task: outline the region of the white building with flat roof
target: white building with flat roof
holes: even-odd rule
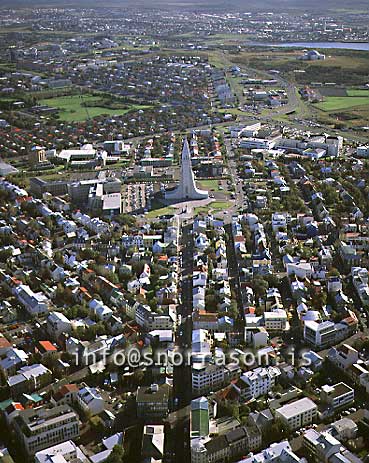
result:
[[[199,395],[207,393],[211,391],[215,391],[219,389],[224,386],[226,378],[226,370],[224,366],[212,364],[204,365],[198,365],[192,366],[192,389],[194,393]]]
[[[275,410],[275,416],[280,419],[291,429],[297,429],[302,427],[313,422],[317,414],[318,406],[310,399],[305,397],[289,404],[283,406]]]
[[[342,382],[340,382],[334,385],[329,385],[327,384],[322,386],[321,397],[322,401],[326,403],[334,409],[340,408],[349,405],[353,403],[354,399],[354,389],[350,387],[346,384]]]
[[[267,331],[284,331],[289,329],[289,325],[286,311],[283,309],[274,309],[276,310],[268,311],[264,312],[263,317],[264,315],[264,326]]]
[[[328,320],[323,322],[319,323],[313,320],[306,320],[304,323],[304,337],[305,341],[314,346],[318,348],[322,348],[327,347],[335,343],[336,337],[336,331],[334,322]]]
[[[35,463],[63,463],[74,462],[82,463],[90,461],[87,458],[80,449],[71,439],[67,441],[62,443],[45,449],[36,453],[35,456]]]

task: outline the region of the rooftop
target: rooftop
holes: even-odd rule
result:
[[[310,399],[305,397],[289,404],[283,406],[277,409],[277,412],[284,416],[287,419],[291,418],[302,413],[306,412],[310,410],[317,409],[317,405]]]

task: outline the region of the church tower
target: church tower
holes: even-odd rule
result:
[[[165,194],[165,198],[169,200],[175,200],[180,201],[208,199],[208,192],[203,190],[198,189],[196,186],[194,174],[192,169],[191,158],[190,150],[187,138],[184,139],[181,160],[181,165],[180,178],[179,185],[173,190],[167,191]]]

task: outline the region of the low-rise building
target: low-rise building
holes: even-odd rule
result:
[[[326,321],[319,323],[312,320],[308,320],[304,322],[304,337],[305,341],[314,346],[318,348],[324,348],[329,346],[335,343],[336,337],[336,333],[335,324],[330,321]]]
[[[24,366],[18,370],[16,375],[10,376],[7,381],[8,386],[10,390],[11,395],[15,397],[22,393],[30,393],[35,391],[47,385],[51,382],[52,378],[52,372],[42,364],[34,364],[29,366],[28,365]]]
[[[306,463],[306,460],[301,458],[294,453],[288,441],[286,440],[278,443],[271,444],[268,448],[264,450],[259,453],[252,455],[239,461],[238,463]]]
[[[226,371],[225,367],[221,365],[210,364],[206,365],[200,364],[198,365],[194,365],[192,369],[192,387],[193,393],[199,395],[207,393],[211,391],[215,391],[219,389],[224,386],[227,378]]]
[[[47,448],[51,445],[56,445],[66,441],[75,439],[79,437],[80,427],[78,416],[75,411],[68,406],[62,405],[51,409],[44,407],[33,409],[27,409],[23,411],[14,419],[14,425],[18,440],[28,456],[32,456],[36,453]]]
[[[337,409],[351,404],[354,400],[354,389],[353,389],[344,383],[342,382],[333,385],[323,385],[321,389],[322,389],[320,396],[322,401],[326,403],[330,408]]]
[[[18,300],[24,307],[28,313],[32,316],[42,315],[48,313],[49,309],[50,302],[46,296],[42,292],[34,293],[30,287],[26,285],[20,285],[14,289],[14,293]]]
[[[137,416],[151,422],[160,421],[168,415],[170,407],[171,393],[171,387],[167,384],[159,385],[153,383],[150,387],[142,386],[138,387],[136,395]]]
[[[105,402],[102,396],[99,391],[95,388],[90,387],[86,386],[79,390],[76,398],[78,404],[86,414],[93,416],[98,414],[102,412],[105,408]]]
[[[327,356],[330,361],[337,365],[341,369],[345,370],[357,362],[359,358],[359,352],[351,346],[347,344],[343,344],[339,346],[330,349]]]
[[[317,415],[317,411],[318,407],[311,399],[307,398],[303,398],[283,406],[275,410],[275,414],[276,418],[280,418],[291,430],[298,429],[312,423]]]
[[[89,461],[88,459],[81,450],[72,440],[69,440],[60,444],[52,446],[40,451],[35,454],[35,463],[66,463],[75,461],[79,463],[84,463]]]
[[[237,389],[239,384],[243,382],[245,386],[239,389],[240,395],[243,400],[249,400],[252,398],[257,398],[268,393],[275,385],[277,380],[281,373],[278,367],[267,367],[265,368],[261,367],[247,372],[242,375],[237,383],[232,385]]]

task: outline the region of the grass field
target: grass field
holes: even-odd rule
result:
[[[342,110],[355,107],[369,105],[369,96],[350,96],[346,97],[326,97],[324,101],[315,105],[318,108],[324,111],[328,112],[333,111]]]
[[[161,207],[163,208],[155,209],[154,209],[148,212],[145,217],[152,219],[152,218],[156,218],[162,215],[168,215],[173,214],[175,213],[175,209],[171,207]]]
[[[225,201],[213,201],[207,205],[194,208],[194,213],[196,214],[200,214],[204,213],[206,214],[210,211],[211,211],[216,214],[220,214],[224,212],[225,210],[227,213],[232,206],[231,202]]]
[[[209,190],[215,191],[217,192],[222,190],[219,190],[218,180],[215,180],[211,179],[209,180],[203,180],[199,181],[200,186],[204,189]]]
[[[368,90],[362,89],[356,89],[358,90],[353,89],[351,90],[347,90],[347,93],[349,97],[369,97],[369,88]]]
[[[228,211],[232,205],[230,202],[224,201],[216,201],[210,204],[210,208],[215,211]]]
[[[103,115],[122,115],[132,110],[137,109],[145,108],[145,106],[133,105],[128,108],[122,109],[112,109],[99,106],[91,106],[85,107],[81,105],[86,102],[90,105],[96,102],[97,103],[101,101],[101,97],[89,95],[83,96],[83,98],[79,95],[74,95],[72,96],[66,96],[51,98],[40,100],[41,104],[56,108],[59,110],[59,119],[68,122],[76,121],[75,122],[83,121],[90,118],[94,118]]]

